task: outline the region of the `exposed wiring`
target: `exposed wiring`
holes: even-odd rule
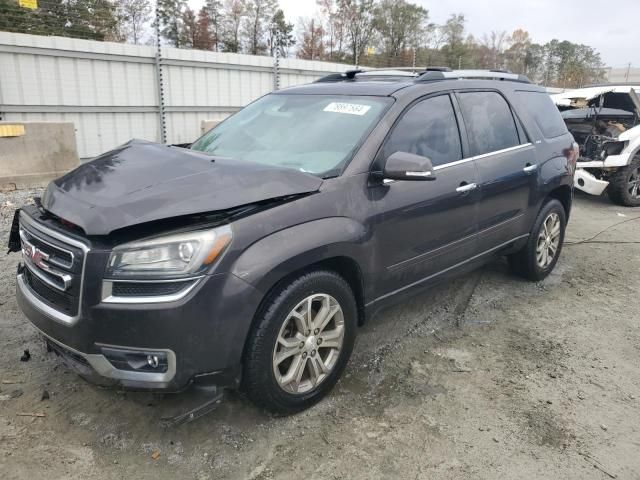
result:
[[[624,244],[633,244],[640,243],[640,241],[594,241],[595,238],[611,229],[615,227],[635,220],[639,220],[640,216],[630,218],[614,224],[593,235],[593,236],[583,240],[572,242],[566,242],[563,244],[567,246],[584,244],[591,243],[606,243],[613,244],[617,243]]]

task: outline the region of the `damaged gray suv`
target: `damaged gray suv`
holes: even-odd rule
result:
[[[429,70],[422,72],[392,71],[355,71],[328,76],[315,83],[274,92],[255,101],[186,148],[134,140],[100,156],[51,183],[40,200],[17,211],[8,247],[24,256],[17,273],[17,299],[23,311],[51,347],[85,378],[96,383],[143,390],[180,391],[192,385],[242,388],[255,403],[271,411],[289,413],[309,407],[329,392],[347,365],[359,326],[381,307],[504,254],[515,272],[536,281],[549,274],[559,259],[571,206],[577,146],[545,91],[521,76],[502,72]]]

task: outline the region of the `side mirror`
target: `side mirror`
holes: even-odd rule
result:
[[[399,180],[409,180],[424,181],[435,180],[436,176],[430,159],[426,157],[405,152],[399,151],[389,156],[386,161],[383,172],[384,179]]]

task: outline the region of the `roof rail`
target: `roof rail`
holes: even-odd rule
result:
[[[451,72],[452,70],[451,68],[444,66],[429,66],[425,68],[425,72],[434,71],[447,72]]]
[[[365,71],[361,69],[354,69],[352,70],[348,70],[342,73],[335,73],[329,74],[314,81],[314,83],[325,83],[336,82],[346,80],[353,80],[357,74]]]
[[[327,75],[318,79],[313,83],[331,83],[335,82],[355,80],[357,75],[365,77],[379,76],[396,77],[415,77],[415,82],[420,83],[432,81],[451,79],[489,79],[527,83],[532,83],[526,76],[512,73],[506,70],[452,70],[447,67],[429,66],[423,69],[411,67],[396,67],[369,69],[358,69],[348,70],[342,73],[335,73]]]
[[[382,76],[418,76],[430,71],[447,72],[451,72],[450,67],[440,66],[429,66],[425,67],[396,67],[356,69],[348,70],[342,73],[335,73],[329,74],[314,81],[314,83],[329,83],[350,80],[354,80],[358,74],[362,74],[365,76],[373,76],[377,75]]]
[[[418,83],[440,80],[453,79],[486,79],[503,80],[525,83],[532,83],[526,76],[503,71],[489,70],[456,70],[454,71],[429,71],[419,77],[416,81]]]

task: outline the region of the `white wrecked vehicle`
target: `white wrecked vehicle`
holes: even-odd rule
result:
[[[592,195],[600,195],[606,190],[611,200],[615,203],[626,206],[640,206],[640,97],[640,85],[605,85],[578,89],[550,96],[560,111],[569,130],[581,148],[574,180],[575,187]]]

